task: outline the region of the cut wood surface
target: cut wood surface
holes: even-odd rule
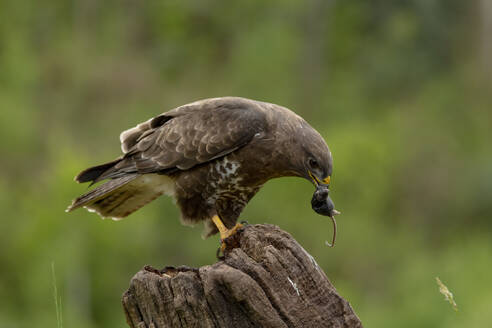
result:
[[[185,267],[167,267],[161,270],[145,267],[132,278],[129,289],[124,293],[122,301],[127,321],[130,327],[140,328],[149,327],[316,327],[362,327],[361,323],[348,302],[341,297],[313,258],[286,232],[273,225],[249,225],[227,240],[228,247],[223,259],[216,263],[196,269]]]

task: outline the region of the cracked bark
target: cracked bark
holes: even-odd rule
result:
[[[249,225],[227,240],[228,247],[224,259],[212,265],[202,267],[198,269],[183,267],[176,268],[170,267],[161,270],[145,267],[132,278],[129,289],[124,293],[122,301],[127,321],[130,327],[140,328],[175,327],[185,328],[196,327],[362,327],[361,323],[348,302],[341,297],[316,262],[289,234],[272,225]]]

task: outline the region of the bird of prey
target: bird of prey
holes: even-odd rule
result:
[[[67,211],[83,207],[98,213],[103,218],[122,219],[163,194],[174,197],[180,210],[182,223],[193,224],[203,220],[205,226],[204,237],[211,236],[219,231],[222,241],[235,232],[241,225],[236,222],[243,208],[267,181],[274,178],[289,176],[302,177],[312,182],[316,188],[312,201],[312,207],[317,213],[333,217],[337,212],[328,194],[332,167],[332,157],[328,147],[321,135],[302,118],[287,108],[274,104],[236,97],[225,97],[200,100],[168,111],[121,133],[120,138],[123,155],[108,163],[88,168],[75,177],[75,181],[96,183],[107,180],[102,184],[73,200]]]

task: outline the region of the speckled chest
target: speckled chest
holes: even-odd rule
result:
[[[215,204],[218,199],[231,199],[245,204],[250,199],[252,195],[258,191],[261,186],[257,185],[246,185],[244,178],[245,171],[241,161],[234,158],[234,156],[226,156],[209,164],[207,175],[207,181],[209,181],[204,194],[207,204],[211,205]]]

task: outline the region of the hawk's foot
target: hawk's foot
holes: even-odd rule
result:
[[[217,256],[220,260],[221,259],[223,258],[219,255],[222,253],[223,255],[228,245],[228,238],[236,234],[238,230],[244,227],[244,225],[240,223],[237,223],[233,228],[229,229],[224,225],[220,218],[216,215],[212,218],[212,220],[216,226],[219,231],[221,240],[221,245],[217,252]]]
[[[221,240],[223,241],[236,233],[239,229],[243,227],[243,224],[239,223],[236,224],[233,228],[229,229],[224,225],[220,218],[216,215],[212,218],[212,220],[216,226],[220,234]]]

